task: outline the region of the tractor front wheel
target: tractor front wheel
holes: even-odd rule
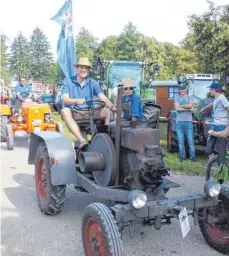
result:
[[[6,139],[7,149],[9,150],[13,150],[14,148],[14,136],[12,126],[11,124],[7,124],[6,127]]]
[[[98,203],[94,203],[89,205],[84,209],[82,225],[82,238],[85,254],[87,256],[94,256],[98,255],[103,256],[122,256],[123,254],[121,235],[120,234],[119,229],[113,216],[109,209],[104,204]]]
[[[52,185],[51,180],[51,173],[50,160],[48,152],[45,143],[41,143],[37,150],[35,166],[35,181],[38,203],[41,210],[44,214],[54,215],[60,212],[64,204],[65,198],[66,185],[60,185],[56,186]]]
[[[211,209],[205,208],[200,210],[200,214],[201,220],[200,218],[199,224],[201,231],[205,239],[211,247],[215,248],[218,251],[224,254],[229,254],[229,191],[223,188],[222,187],[221,192],[219,198],[219,204]],[[206,215],[212,215],[214,220],[214,218],[219,219],[219,221],[215,223],[211,224],[207,222],[205,218],[208,216]]]
[[[8,120],[7,122],[7,116],[1,116],[1,142],[6,142],[6,130]]]

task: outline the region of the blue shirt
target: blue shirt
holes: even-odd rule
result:
[[[15,89],[16,94],[19,93],[20,93],[20,96],[24,99],[28,98],[30,92],[32,92],[32,90],[30,86],[26,84],[24,87],[20,82],[19,85],[18,83]]]
[[[102,89],[100,87],[98,82],[94,80],[89,77],[86,79],[85,84],[81,87],[79,83],[77,82],[76,77],[77,76],[74,76],[70,78],[65,78],[64,82],[63,80],[62,94],[68,94],[69,96],[69,98],[76,99],[84,99],[87,101],[91,101],[101,93],[102,93]],[[79,109],[84,108],[89,106],[86,103],[82,105],[65,105],[65,106],[70,108]]]
[[[130,103],[131,105],[131,113],[130,115],[128,110],[124,110],[123,113],[123,118],[128,119],[129,119],[133,116],[137,117],[138,120],[141,120],[142,118],[142,105],[141,100],[139,96],[134,94],[132,94],[128,97],[124,96],[122,98],[122,102],[126,103]]]

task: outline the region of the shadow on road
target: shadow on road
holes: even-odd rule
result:
[[[22,173],[13,175],[13,180],[19,185],[15,187],[7,187],[3,188],[4,192],[10,203],[11,208],[6,207],[3,205],[1,210],[2,214],[1,218],[2,220],[2,255],[8,256],[11,255],[50,255],[55,256],[66,255],[68,256],[83,255],[80,230],[81,224],[82,211],[84,207],[91,203],[100,201],[99,200],[85,193],[74,190],[73,186],[68,186],[66,192],[66,199],[63,211],[54,216],[44,215],[40,210],[38,206],[35,185],[35,179],[33,175]],[[77,241],[78,246],[74,245]],[[59,243],[55,242],[56,238]]]

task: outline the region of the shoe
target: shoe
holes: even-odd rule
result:
[[[14,116],[18,116],[19,115],[18,112],[15,112]]]
[[[190,158],[190,163],[192,163],[196,162],[196,158],[192,158],[191,160]]]
[[[85,140],[86,141],[78,142],[80,141],[75,141],[75,149],[78,149],[82,151],[86,151],[88,149],[89,145],[87,141]]]
[[[178,162],[182,162],[186,159],[184,158],[180,157],[178,160]]]

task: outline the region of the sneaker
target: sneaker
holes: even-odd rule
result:
[[[180,157],[178,160],[178,162],[182,162],[186,159],[184,158]]]
[[[14,116],[18,116],[19,115],[18,112],[15,112]]]
[[[196,162],[196,158],[192,158],[191,160],[190,158],[190,163],[192,163]]]

